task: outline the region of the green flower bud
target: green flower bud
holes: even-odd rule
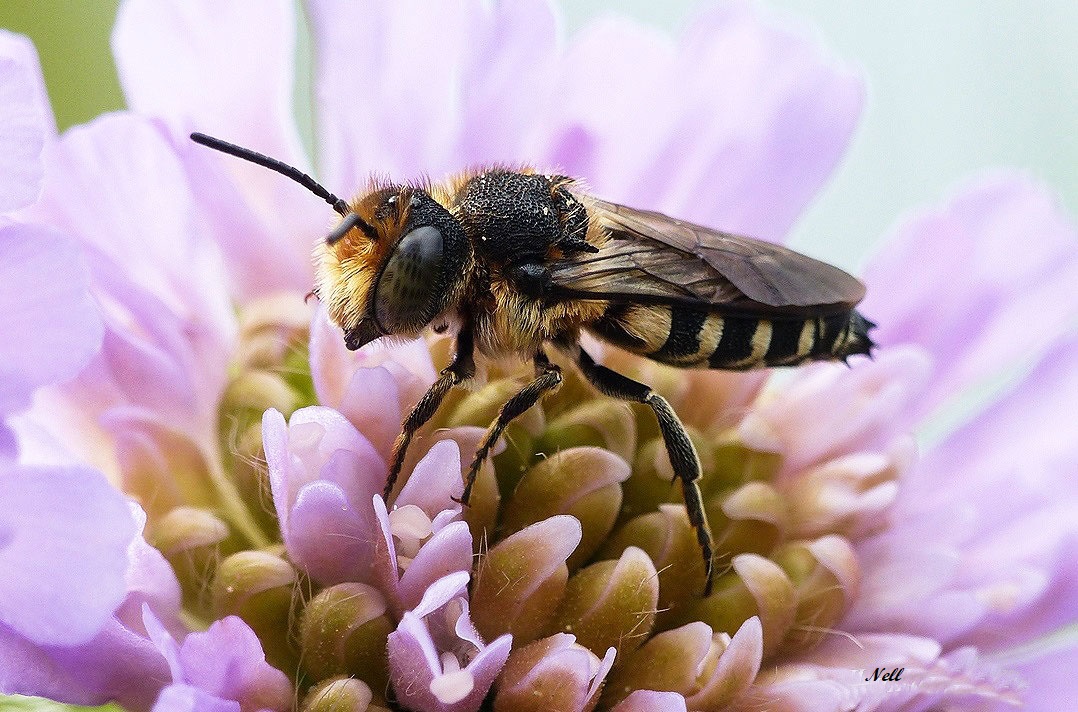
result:
[[[797,600],[794,586],[783,570],[772,561],[754,554],[743,554],[732,558],[733,571],[717,579],[712,594],[708,597],[694,602],[681,610],[680,614],[674,617],[677,624],[699,620],[705,622],[716,631],[734,635],[747,618],[758,615],[762,624],[765,655],[778,648],[794,622]]]
[[[632,474],[623,486],[625,502],[619,515],[619,524],[640,514],[655,511],[660,504],[673,503],[683,503],[681,488],[675,477],[662,436],[657,435],[641,443],[633,463]],[[709,443],[699,432],[687,427],[687,431],[700,457],[703,475],[701,483],[708,479],[708,473],[713,467]]]
[[[535,443],[536,451],[549,453],[580,446],[594,446],[604,448],[618,455],[628,462],[633,460],[636,448],[636,430],[635,417],[627,405],[600,399],[589,399],[551,420],[542,436]]]
[[[118,463],[122,478],[122,489],[138,501],[146,512],[151,528],[156,519],[181,506],[189,506],[214,509],[218,503],[218,490],[213,484],[209,465],[203,452],[185,435],[158,422],[135,418],[114,422],[114,418],[105,415],[105,426],[116,428]]]
[[[494,537],[501,504],[501,497],[498,480],[493,463],[489,460],[481,466],[474,484],[468,506],[464,508],[463,517],[469,527],[474,545],[477,551]],[[470,465],[470,460],[466,460],[464,466]]]
[[[280,375],[264,370],[252,369],[243,372],[229,383],[223,396],[221,408],[235,417],[238,412],[255,414],[260,418],[262,413],[269,408],[275,408],[283,413],[287,418],[299,405],[298,395]]]
[[[676,611],[700,595],[705,585],[704,567],[695,533],[690,525],[683,505],[668,505],[659,506],[659,511],[641,515],[626,523],[605,543],[600,553],[602,558],[617,558],[630,546],[638,547],[648,554],[658,571],[659,592],[657,628],[666,629],[676,617]]]
[[[534,640],[550,627],[552,617],[562,599],[568,578],[568,569],[565,562],[580,541],[582,528],[573,517],[557,516],[532,525],[503,540],[482,556],[474,578],[471,599],[472,620],[485,640],[492,640],[505,633],[512,633],[515,646],[519,646]]]
[[[601,561],[583,569],[570,578],[563,601],[559,607],[551,632],[565,632],[575,634],[578,643],[601,657],[609,647],[615,647],[618,657],[627,654],[641,645],[650,633],[654,624],[659,590],[659,584],[654,565],[642,550],[630,546],[617,561]]]
[[[521,389],[522,384],[514,379],[503,378],[491,381],[481,388],[473,392],[467,393],[453,409],[444,423],[446,427],[454,427],[464,425],[476,425],[484,428],[496,420],[502,406]],[[533,436],[539,435],[545,426],[545,419],[542,408],[532,408],[513,421],[515,425],[520,425]]]
[[[193,507],[177,507],[154,522],[150,535],[150,543],[168,558],[190,551],[209,548],[214,548],[228,537],[229,526],[211,512]]]
[[[268,661],[281,670],[295,669],[296,655],[289,639],[289,623],[293,615],[293,603],[298,574],[291,564],[275,554],[263,551],[242,551],[225,558],[218,566],[211,588],[214,616],[218,618],[228,615],[237,615],[247,622],[261,640]]]
[[[502,438],[506,449],[493,457],[500,492],[503,496],[512,491],[524,471],[532,464],[536,450],[533,445],[535,438],[545,429],[545,418],[541,405],[530,409],[512,422],[503,433]],[[446,408],[447,414],[440,425],[448,428],[470,425],[486,428],[497,419],[502,406],[521,389],[521,385],[516,379],[502,378],[490,382],[478,391],[467,393],[452,409]],[[462,457],[468,458],[470,454],[462,452]]]
[[[338,675],[347,675],[363,681],[375,690],[384,690],[388,682],[388,668],[386,648],[386,639],[395,626],[387,611],[386,601],[377,589],[362,583],[343,583],[323,590],[307,604],[300,619],[299,632],[303,670],[314,680],[326,679]]]
[[[795,588],[797,602],[794,628],[790,631],[784,644],[786,650],[801,650],[815,646],[842,617],[857,594],[860,582],[860,571],[855,552],[846,540],[838,536],[826,536],[812,542],[791,542],[775,553],[774,559],[789,576]]]
[[[623,485],[624,503],[619,513],[619,521],[627,521],[638,515],[655,511],[660,504],[673,503],[680,494],[680,490],[672,480],[673,476],[664,442],[661,437],[656,437],[642,443],[634,460],[631,474]]]
[[[229,444],[228,451],[232,454],[230,472],[237,491],[241,494],[251,517],[271,541],[280,536],[275,509],[271,505],[272,500],[263,451],[261,422],[253,422],[237,434]]]
[[[305,697],[300,707],[301,712],[363,712],[377,708],[371,706],[373,695],[367,684],[360,680],[343,677],[335,677],[321,682],[311,688]]]
[[[720,436],[708,446],[714,460],[714,466],[700,482],[705,497],[721,490],[738,487],[745,483],[753,481],[772,481],[782,464],[782,455],[776,452],[750,448],[733,429]]]
[[[276,371],[299,347],[304,349],[309,338],[309,328],[311,317],[311,307],[296,293],[284,292],[247,301],[239,315],[239,337],[234,361],[241,371],[256,368]],[[304,363],[309,368],[305,358]]]
[[[195,610],[205,611],[207,607],[205,596],[207,582],[212,576],[222,553],[221,546],[230,535],[229,525],[207,510],[191,507],[177,507],[162,517],[155,520],[148,532],[148,541],[162,553],[172,566],[181,585],[185,605]]]
[[[592,680],[604,664],[592,652],[576,643],[571,635],[557,634],[514,650],[499,676],[497,693],[494,702],[494,712],[546,712],[550,710],[577,710],[591,712],[599,700],[598,689],[592,691]]]
[[[571,571],[577,568],[594,553],[610,533],[621,505],[621,483],[629,476],[629,467],[624,461],[607,451],[596,448],[574,448],[557,453],[533,466],[521,480],[504,509],[502,523],[503,529],[509,533],[518,531],[531,524],[559,514],[571,514],[580,522],[583,532],[582,541],[566,563]]]
[[[679,628],[658,634],[621,660],[611,673],[605,687],[602,700],[606,708],[612,707],[637,689],[678,692],[682,694],[691,694],[703,662],[711,647],[712,631],[705,623],[695,622]]]
[[[715,567],[727,566],[730,557],[739,553],[769,554],[779,542],[786,528],[787,516],[785,500],[770,484],[752,481],[745,484],[739,488],[722,496],[713,497],[707,504],[707,511],[714,534],[715,550],[726,555],[721,558],[716,558]]]

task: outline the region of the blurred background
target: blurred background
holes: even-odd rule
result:
[[[862,71],[870,88],[867,110],[851,150],[830,184],[795,229],[792,244],[824,259],[855,269],[886,230],[903,214],[916,207],[940,201],[955,183],[981,171],[1002,165],[1024,168],[1056,187],[1071,215],[1078,214],[1078,3],[1073,0],[911,0],[901,3],[866,3],[859,0],[769,0],[765,4],[816,31],[819,41]],[[0,27],[28,34],[37,45],[60,129],[89,120],[101,112],[121,108],[124,104],[107,44],[118,0],[43,3],[38,0],[1,0]],[[675,35],[690,17],[698,0],[559,0],[568,35],[601,13],[621,12]]]

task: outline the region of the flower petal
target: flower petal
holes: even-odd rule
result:
[[[88,641],[109,620],[125,595],[129,545],[137,530],[126,500],[98,472],[84,467],[42,467],[12,466],[0,476],[0,498],[5,504],[0,510],[0,567],[6,574],[0,578],[0,621],[36,643],[75,645]]]
[[[342,489],[354,509],[364,508],[372,492],[381,491],[386,475],[386,466],[369,442],[336,410],[321,406],[310,406],[294,411],[285,428],[283,416],[274,409],[267,410],[263,417],[263,442],[275,504],[283,526],[288,525],[286,511],[304,484],[320,479],[328,480]]]
[[[467,524],[462,521],[455,521],[436,532],[423,544],[400,578],[400,603],[405,608],[411,608],[418,605],[429,585],[434,581],[455,572],[469,572],[472,564],[472,539]]]
[[[233,700],[226,700],[208,693],[192,685],[180,684],[173,684],[163,689],[153,707],[152,712],[240,712],[240,704]]]
[[[368,173],[393,175],[396,179],[445,174],[477,161],[517,162],[536,156],[527,148],[551,84],[550,68],[555,37],[553,15],[548,5],[532,0],[493,6],[473,0],[437,4],[418,14],[397,3],[381,2],[366,5],[320,0],[310,5],[317,60],[316,95],[322,139],[321,163],[331,184],[359,186]],[[363,76],[366,82],[363,92],[341,91],[340,77]]]
[[[784,455],[783,474],[797,474],[802,468],[849,453],[888,449],[896,439],[906,433],[911,424],[909,412],[911,405],[922,391],[929,375],[930,364],[922,350],[906,347],[882,352],[875,361],[861,363],[851,369],[829,364],[802,369],[779,389],[765,395],[760,404],[739,424],[739,436],[751,446],[780,452]]]
[[[28,38],[0,29],[0,215],[9,212],[33,202],[39,194],[42,176],[40,155],[45,139],[54,133],[55,128],[36,52]]]
[[[972,643],[988,651],[1010,647],[1016,641],[1031,639],[1071,622],[1078,599],[1075,532],[1078,528],[1078,501],[1072,473],[1078,447],[1071,431],[1072,395],[1078,387],[1078,340],[1073,337],[1050,352],[1026,379],[994,405],[932,449],[907,477],[890,529],[862,545],[866,589],[850,613],[855,625],[874,630],[895,629],[913,631],[952,643]],[[1007,497],[984,497],[984,491],[1007,491]]]
[[[168,629],[180,630],[182,626],[179,621],[181,602],[180,584],[172,567],[158,549],[148,544],[144,537],[147,516],[145,512],[134,502],[129,502],[129,509],[139,531],[128,546],[128,566],[125,578],[127,591],[124,601],[116,612],[115,618],[129,629],[138,632],[142,630],[140,626],[143,622],[143,606],[149,606],[158,620]]]
[[[1059,708],[1059,700],[1075,699],[1078,692],[1078,680],[1072,673],[1078,666],[1078,645],[1074,644],[1073,636],[1069,642],[1065,641],[1056,649],[1041,650],[1034,654],[1022,657],[1019,661],[1007,661],[1006,667],[1021,676],[1027,687],[1023,701],[1026,712],[1053,712]]]
[[[460,476],[461,468],[461,458],[457,443],[451,440],[442,440],[434,444],[412,472],[394,503],[398,507],[413,504],[420,507],[430,518],[444,510],[460,508],[455,502],[463,492],[464,484]]]
[[[1047,188],[1025,175],[1001,172],[965,188],[944,205],[917,216],[899,227],[865,272],[865,282],[871,286],[862,310],[880,325],[872,334],[884,349],[899,344],[917,344],[930,352],[937,367],[928,393],[912,408],[921,415],[993,376],[1037,356],[1072,328],[1078,309],[1078,293],[1072,287],[1078,280],[1078,232]]]
[[[229,141],[253,146],[294,165],[303,154],[292,116],[296,31],[295,7],[286,0],[242,0],[223,7],[209,0],[173,1],[126,0],[119,9],[111,43],[127,101],[134,110],[166,119],[180,131],[196,130],[220,134]],[[269,173],[252,166],[251,175],[263,187]]]
[[[621,19],[608,19],[594,23],[576,34],[568,49],[558,87],[557,113],[564,136],[577,135],[547,159],[572,174],[583,175],[602,197],[640,207],[661,209],[679,217],[772,240],[781,239],[843,155],[861,110],[864,92],[861,80],[800,33],[787,30],[791,22],[774,20],[750,3],[736,3],[707,8],[692,20],[677,50],[664,38]]]
[[[224,699],[235,700],[248,709],[267,709],[281,711],[292,709],[292,687],[286,676],[266,662],[262,646],[257,636],[245,622],[236,616],[229,616],[213,623],[206,631],[191,633],[183,641],[179,653],[186,680],[211,694]]]
[[[163,684],[169,679],[169,670],[158,649],[143,635],[132,631],[113,619],[107,622],[102,630],[86,643],[75,646],[37,646],[5,626],[0,625],[0,687],[5,693],[43,696],[56,701],[85,705],[100,705],[113,701],[128,709],[149,709]]]
[[[230,258],[229,265],[241,295],[251,296],[284,289],[307,291],[313,276],[309,255],[312,240],[325,233],[332,221],[331,211],[301,186],[262,167],[219,154],[190,142],[186,136],[193,130],[214,134],[306,170],[308,165],[293,117],[293,88],[297,23],[292,2],[247,0],[222,7],[208,0],[160,3],[131,0],[122,5],[112,40],[120,78],[131,107],[144,113],[163,117],[170,126],[211,230]]]
[[[346,348],[340,328],[329,320],[325,306],[320,304],[312,317],[310,342],[309,346],[312,377],[320,402],[347,411],[354,408],[364,413],[371,410],[370,402],[376,403],[383,408],[378,415],[393,424],[399,430],[403,414],[391,408],[393,401],[383,403],[375,400],[380,394],[377,382],[368,390],[366,381],[359,376],[367,369],[384,368],[394,377],[398,392],[394,399],[401,408],[409,408],[417,402],[436,378],[429,349],[425,340],[419,339],[401,342],[393,339],[379,339],[356,351],[350,351]]]
[[[753,616],[744,622],[719,657],[717,666],[701,690],[687,699],[687,703],[693,708],[716,709],[729,704],[736,699],[749,688],[759,671],[763,653],[763,630],[759,617]]]
[[[292,559],[320,583],[327,586],[347,581],[365,581],[373,550],[371,522],[369,516],[355,509],[339,486],[325,481],[316,481],[302,487],[290,512],[284,539]]]
[[[103,333],[101,318],[88,292],[89,276],[80,252],[73,240],[46,228],[29,225],[9,225],[0,228],[0,335],[0,385],[0,418],[28,405],[34,388],[73,377],[100,347]]]
[[[612,712],[683,712],[687,710],[685,698],[676,692],[665,692],[645,690],[636,690],[612,709]]]
[[[197,223],[192,196],[181,163],[159,127],[130,113],[104,115],[91,123],[67,131],[58,143],[45,149],[46,180],[41,202],[32,213],[56,224],[109,257],[129,280],[147,289],[182,316],[231,337],[235,330],[233,307],[226,288],[227,280],[217,249]],[[108,191],[101,191],[101,175],[109,175]]]
[[[430,585],[417,608],[404,613],[399,626],[388,638],[389,664],[394,687],[402,704],[413,709],[443,712],[463,712],[476,709],[482,701],[509,654],[512,643],[511,635],[502,636],[489,645],[482,645],[469,621],[460,619],[468,616],[466,599],[458,597],[467,587],[469,572],[461,571],[444,577]],[[458,656],[473,649],[474,654],[462,670]]]

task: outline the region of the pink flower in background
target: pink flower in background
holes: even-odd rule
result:
[[[102,322],[88,292],[87,266],[74,238],[55,229],[22,221],[17,211],[36,200],[42,177],[41,148],[55,134],[36,57],[29,41],[0,31],[0,142],[3,165],[0,174],[0,359],[0,558],[0,650],[0,690],[55,695],[75,701],[91,702],[103,694],[133,702],[150,703],[152,698],[133,698],[121,678],[153,675],[156,662],[129,623],[128,610],[143,601],[154,601],[171,623],[179,601],[171,568],[141,537],[142,512],[109,484],[101,473],[84,465],[26,464],[9,427],[9,419],[29,406],[36,388],[74,377],[101,346]],[[112,657],[111,667],[100,665]],[[113,657],[123,650],[122,661]]]
[[[928,709],[943,705],[1058,709],[1076,656],[1073,641],[1051,635],[1074,621],[1077,512],[1070,404],[1078,390],[1076,230],[1045,190],[1021,174],[996,174],[899,228],[866,270],[866,313],[880,324],[878,360],[805,368],[779,376],[678,371],[605,353],[667,396],[699,439],[707,501],[724,569],[713,596],[701,600],[698,554],[652,422],[598,398],[574,379],[510,430],[466,510],[459,505],[461,464],[518,381],[491,365],[486,386],[453,395],[410,452],[406,481],[386,503],[380,493],[398,424],[435,377],[446,343],[375,344],[350,354],[321,310],[307,305],[311,246],[333,223],[328,206],[282,177],[189,144],[190,130],[207,131],[312,171],[293,118],[297,31],[293,3],[125,2],[118,17],[113,46],[132,113],[106,116],[55,139],[25,42],[4,35],[0,60],[4,174],[0,250],[3,359],[0,416],[34,406],[0,435],[0,473],[0,491],[11,489],[0,515],[0,558],[18,572],[0,597],[0,689],[92,704],[116,698],[131,709],[355,709],[476,710],[488,697],[496,710]],[[525,162],[582,176],[597,195],[744,233],[781,240],[840,159],[862,108],[863,88],[855,74],[798,34],[743,3],[706,8],[677,42],[621,19],[600,20],[563,44],[546,3],[359,4],[318,0],[309,4],[318,178],[338,194],[357,189],[372,174],[437,178],[471,164]],[[1029,372],[965,424],[914,446],[919,424],[941,422],[965,391],[1020,368]],[[899,685],[864,680],[881,667],[906,669]]]

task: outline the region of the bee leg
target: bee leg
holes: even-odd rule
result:
[[[544,353],[540,351],[534,357],[536,378],[503,405],[495,422],[490,426],[482,443],[477,451],[468,473],[465,486],[460,501],[466,505],[479,470],[488,455],[491,448],[511,421],[525,412],[537,403],[541,397],[559,387],[562,381],[561,368],[551,363]]]
[[[713,583],[713,539],[703,505],[702,496],[697,480],[701,477],[701,467],[698,455],[682,423],[667,401],[648,386],[633,380],[604,366],[598,365],[582,348],[576,348],[578,364],[586,378],[603,394],[616,398],[646,404],[654,411],[664,440],[670,462],[676,479],[680,479],[688,517],[695,531],[704,561],[706,581],[704,595],[710,595]]]
[[[464,326],[458,334],[456,340],[456,352],[452,361],[441,373],[439,377],[411,411],[403,423],[401,432],[395,442],[393,452],[392,462],[383,493],[383,499],[387,502],[400,472],[409,445],[415,432],[430,420],[451,388],[472,378],[475,374],[474,349],[473,337],[470,326]]]

